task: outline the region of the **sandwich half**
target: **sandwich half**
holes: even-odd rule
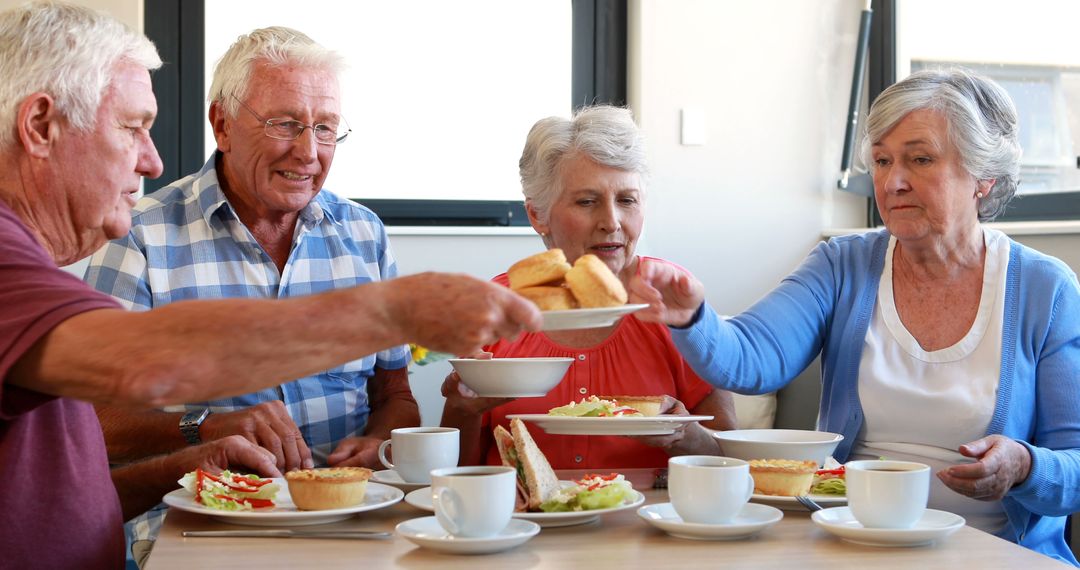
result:
[[[494,436],[503,464],[515,468],[517,472],[518,501],[515,510],[538,511],[542,503],[556,493],[560,487],[556,474],[521,420],[515,419],[511,421],[509,432],[501,426],[497,426],[494,431]]]

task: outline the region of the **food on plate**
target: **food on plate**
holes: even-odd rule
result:
[[[494,436],[503,464],[515,468],[517,472],[517,487],[518,495],[515,507],[516,511],[566,512],[612,508],[620,505],[636,496],[631,485],[622,475],[613,473],[605,476],[587,475],[570,486],[562,487],[548,461],[531,436],[521,419],[513,419],[510,425],[510,432],[500,425],[495,428]]]
[[[370,469],[359,467],[335,467],[331,468],[300,469],[288,472],[285,476],[293,502],[300,510],[324,510],[350,507],[361,503],[365,497],[367,483],[373,473]]]
[[[581,256],[575,261],[574,266],[565,274],[565,281],[582,308],[597,308],[618,306],[626,304],[628,296],[624,287],[608,266],[593,254],[586,254]]]
[[[516,292],[536,304],[539,309],[543,311],[560,310],[567,310],[577,308],[577,303],[570,290],[562,286],[533,286],[519,289]]]
[[[756,459],[750,461],[750,473],[754,480],[755,492],[759,494],[779,496],[795,496],[808,494],[817,466],[816,462],[784,459]]]
[[[846,495],[845,466],[840,466],[834,469],[823,469],[816,471],[813,480],[810,491],[811,494],[819,494]]]
[[[515,511],[538,511],[542,502],[559,490],[559,482],[550,464],[529,433],[521,419],[513,419],[511,423],[509,433],[503,426],[497,426],[494,431],[494,436],[503,464],[517,470],[517,500],[515,506]]]
[[[550,409],[547,415],[578,417],[605,417],[628,416],[640,416],[644,415],[636,409],[611,400],[598,398],[597,396],[591,396],[578,402],[573,401],[566,405]]]
[[[198,469],[185,475],[177,482],[185,489],[193,494],[195,501],[209,508],[228,511],[238,511],[275,507],[273,500],[281,486],[271,480],[254,475],[237,474],[226,470],[217,475]]]
[[[664,396],[600,396],[600,400],[606,400],[613,401],[618,405],[633,408],[645,416],[655,416],[660,415],[662,405],[664,400]]]
[[[544,252],[527,257],[513,264],[509,269],[507,273],[511,289],[518,290],[523,288],[559,282],[571,268],[565,257],[564,252],[558,248],[553,248]]]

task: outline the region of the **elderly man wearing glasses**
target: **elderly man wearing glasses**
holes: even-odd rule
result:
[[[134,207],[132,228],[127,236],[109,243],[92,257],[85,280],[131,309],[144,310],[180,300],[231,297],[291,297],[395,277],[396,268],[383,225],[373,212],[322,188],[338,145],[350,132],[340,108],[338,75],[342,58],[296,30],[271,26],[240,37],[217,63],[210,91],[210,119],[218,149],[199,171],[145,197]],[[119,464],[237,433],[274,453],[281,471],[314,466],[374,466],[376,447],[394,428],[419,425],[419,411],[407,384],[408,346],[399,346],[263,391],[229,399],[195,403],[151,412],[98,407],[111,460]],[[155,535],[164,511],[162,506],[128,525],[129,538],[137,541]],[[176,366],[188,366],[200,357],[186,354],[178,346]],[[365,315],[340,315],[348,319],[363,319]]]

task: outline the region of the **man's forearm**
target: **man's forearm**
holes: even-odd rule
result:
[[[371,411],[365,430],[364,435],[381,439],[389,439],[391,430],[401,427],[411,427],[420,425],[420,415],[418,405],[409,388],[407,368],[389,370],[376,368],[374,376],[368,381],[368,389]]]
[[[110,463],[117,464],[128,463],[184,448],[188,445],[179,429],[179,422],[183,414],[157,410],[137,411],[109,406],[97,406],[96,411],[103,430]]]
[[[159,504],[165,494],[180,487],[177,482],[189,469],[194,469],[196,465],[183,465],[168,456],[158,456],[136,463],[112,469],[111,473],[113,482],[119,496],[125,521],[129,520]]]

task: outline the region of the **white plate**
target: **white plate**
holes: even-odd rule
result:
[[[499,552],[515,547],[527,541],[540,532],[540,526],[528,521],[512,519],[504,530],[492,537],[476,538],[456,537],[452,536],[440,526],[434,516],[427,516],[408,520],[398,524],[395,529],[398,534],[419,546],[443,552],[457,554],[481,554]]]
[[[512,516],[516,519],[528,520],[546,528],[580,525],[596,520],[602,515],[622,511],[640,506],[644,501],[644,495],[635,490],[635,498],[618,506],[606,509],[583,511],[550,513],[540,512],[515,512]],[[419,509],[430,512],[434,511],[430,487],[409,492],[405,497],[405,502]],[[573,486],[574,482],[566,481],[559,481],[562,486]]]
[[[758,503],[772,506],[783,510],[800,511],[807,511],[806,507],[802,506],[793,496],[781,496],[758,494],[756,493],[751,496],[751,501]],[[847,504],[847,497],[842,495],[818,494],[812,494],[808,497],[824,508],[842,506]]]
[[[545,414],[512,414],[507,416],[508,419],[519,419],[537,424],[541,429],[550,434],[575,435],[665,435],[672,434],[676,428],[685,423],[711,420],[714,416],[690,415],[686,416],[672,415],[647,416],[585,417],[557,416]]]
[[[280,488],[274,500],[276,506],[272,508],[247,511],[225,511],[209,508],[195,501],[193,495],[183,488],[172,491],[164,496],[163,501],[170,506],[186,511],[210,516],[215,519],[227,523],[260,526],[296,526],[322,524],[343,520],[361,512],[383,508],[399,502],[405,494],[399,489],[369,481],[363,502],[358,505],[346,508],[314,511],[301,511],[293,504],[286,481],[282,478],[273,478],[274,482],[279,484]]]
[[[783,518],[783,512],[771,506],[747,503],[734,519],[728,523],[716,524],[686,523],[677,513],[671,503],[660,503],[641,507],[637,512],[638,516],[650,524],[676,537],[697,540],[735,540],[749,537],[777,523]]]
[[[939,510],[927,509],[922,517],[911,529],[887,529],[865,528],[855,519],[848,507],[837,507],[814,512],[811,518],[813,522],[827,531],[847,541],[863,545],[893,547],[900,546],[905,547],[922,546],[947,537],[965,525],[965,519],[959,515]]]
[[[405,492],[409,492],[413,490],[429,486],[431,483],[416,483],[406,482],[394,469],[384,469],[386,470],[375,471],[372,475],[371,480],[378,483],[387,485],[398,488]]]
[[[542,312],[543,322],[542,331],[594,328],[609,326],[615,323],[623,316],[648,307],[648,304],[629,304],[613,307],[547,311]]]

